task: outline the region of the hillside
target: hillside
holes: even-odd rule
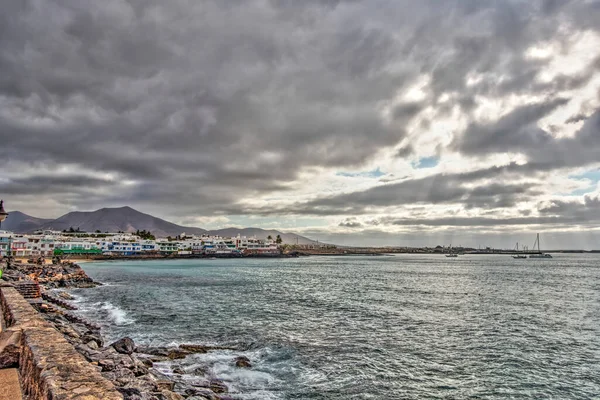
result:
[[[66,214],[59,218],[43,225],[43,229],[62,230],[67,230],[72,227],[75,229],[79,228],[81,231],[92,232],[98,230],[102,232],[134,232],[137,230],[146,230],[151,232],[157,236],[175,236],[184,232],[191,234],[201,234],[206,232],[204,229],[192,227],[183,227],[156,217],[137,211],[130,207],[123,207],[119,208],[103,208],[99,210],[91,212],[73,212]]]
[[[71,212],[53,220],[33,217],[18,211],[9,212],[9,217],[3,224],[1,228],[18,233],[30,233],[39,229],[48,229],[62,231],[72,228],[87,232],[94,232],[98,230],[102,232],[134,232],[138,230],[146,230],[151,232],[157,237],[176,236],[182,233],[198,235],[202,234],[217,235],[227,237],[239,235],[264,239],[270,235],[274,238],[280,235],[284,243],[293,244],[311,244],[316,242],[305,237],[291,233],[286,233],[275,230],[267,230],[259,228],[228,228],[208,231],[201,228],[181,226],[136,210],[130,207],[123,207],[119,208],[103,208],[99,210],[90,212]]]
[[[18,211],[8,211],[9,215],[7,219],[2,223],[2,229],[14,232],[20,233],[24,233],[33,231],[37,229],[44,224],[53,220],[51,219],[44,219],[31,216]]]

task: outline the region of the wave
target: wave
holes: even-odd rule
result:
[[[126,311],[116,306],[109,302],[101,302],[100,305],[100,309],[106,313],[106,317],[116,325],[120,326],[127,325],[134,323],[135,321],[133,318],[129,317]]]

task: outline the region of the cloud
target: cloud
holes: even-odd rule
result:
[[[355,219],[353,218],[348,218],[341,222],[340,222],[338,226],[340,227],[351,228],[359,228],[363,226],[362,224]]]
[[[552,195],[542,189],[551,173],[568,177],[571,169],[590,165],[600,160],[598,79],[599,57],[570,57],[582,35],[596,39],[600,9],[593,1],[524,1],[486,2],[470,0],[396,2],[387,0],[236,1],[128,0],[43,2],[38,0],[7,0],[0,17],[0,193],[15,207],[36,215],[127,204],[178,221],[252,213],[284,216],[292,214],[332,215],[331,230],[358,214],[371,221],[409,206],[429,205],[432,219],[451,204],[477,218],[491,210],[504,216],[515,206],[532,208],[535,197]],[[437,174],[415,170],[411,162],[427,159],[435,153]],[[546,117],[561,129],[568,124],[576,135],[557,134],[542,122]],[[542,57],[531,57],[532,49],[552,49]],[[381,171],[398,182],[374,181]],[[569,69],[559,62],[563,55],[579,68]]]

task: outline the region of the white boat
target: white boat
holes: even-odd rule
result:
[[[544,259],[553,258],[550,254],[541,252],[540,247],[539,233],[538,232],[536,239],[536,241],[533,246],[535,250],[536,245],[537,243],[538,254],[533,254],[529,256],[529,258],[536,259]]]
[[[450,252],[444,256],[449,257],[455,258],[453,257],[458,257],[458,254],[454,253],[452,253],[452,245],[450,245],[450,250],[449,250]]]
[[[515,259],[525,259],[528,257],[524,254],[520,254],[519,251],[519,250],[518,241],[516,244],[515,251],[518,253],[511,256]]]

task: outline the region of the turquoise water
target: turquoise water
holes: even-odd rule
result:
[[[459,398],[512,399],[530,398],[583,399],[598,398],[600,391],[600,257],[588,255],[557,255],[553,260],[514,260],[508,256],[462,256],[450,260],[442,256],[402,255],[375,257],[316,257],[293,259],[244,259],[137,261],[82,264],[88,274],[107,285],[96,288],[74,290],[81,314],[104,325],[104,332],[111,340],[127,335],[139,343],[156,345],[199,343],[236,346],[236,351],[225,350],[191,357],[175,363],[191,373],[185,379],[195,379],[191,372],[198,366],[225,380],[238,399],[376,399]],[[232,357],[247,354],[254,366],[251,371],[233,368]],[[167,373],[175,365],[159,364],[158,368]]]

